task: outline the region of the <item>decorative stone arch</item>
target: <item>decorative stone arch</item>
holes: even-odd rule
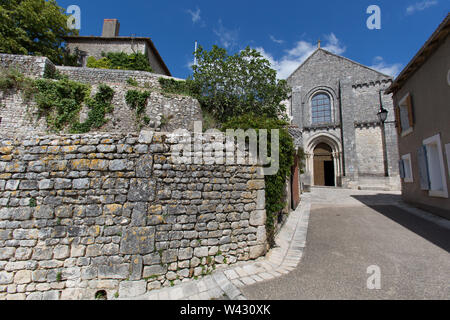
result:
[[[316,86],[308,92],[307,92],[303,98],[304,103],[307,107],[309,112],[308,113],[308,123],[312,123],[312,116],[311,99],[318,94],[323,93],[329,96],[331,105],[331,122],[334,123],[338,117],[337,114],[338,110],[337,109],[337,105],[338,97],[336,93],[331,87],[325,86]]]
[[[329,133],[321,132],[309,138],[309,139],[305,145],[306,164],[306,168],[309,173],[311,177],[311,185],[315,185],[314,176],[314,160],[315,150],[318,145],[323,144],[328,145],[331,149],[331,155],[333,160],[334,170],[334,174],[335,186],[342,186],[342,145],[339,139],[335,136]]]

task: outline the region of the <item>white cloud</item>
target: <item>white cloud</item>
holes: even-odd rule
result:
[[[200,21],[201,21],[201,15],[200,17],[201,11],[197,6],[195,11],[190,10],[190,9],[186,11],[191,15],[192,21],[194,24]]]
[[[407,15],[411,15],[418,11],[422,11],[430,7],[438,4],[438,1],[436,0],[423,0],[425,1],[418,2],[414,4],[407,7],[406,12]]]
[[[402,65],[398,63],[390,64],[386,63],[383,58],[384,57],[378,56],[376,57],[375,57],[373,61],[373,65],[369,67],[373,69],[374,69],[384,74],[395,77],[399,74],[402,69]]]
[[[324,49],[331,52],[339,55],[343,54],[346,50],[346,47],[342,45],[333,32],[330,34],[325,36],[326,41],[327,41],[325,46],[323,46]]]
[[[237,42],[239,35],[239,31],[235,29],[236,30],[231,30],[224,27],[221,19],[219,19],[218,24],[218,28],[213,30],[214,33],[219,37],[219,41],[221,45],[227,49],[233,48],[237,43]]]
[[[294,47],[286,51],[286,53],[278,60],[274,58],[271,54],[267,52],[262,47],[254,48],[257,50],[270,62],[272,67],[277,71],[278,78],[285,79],[295,71],[317,48],[317,44],[305,41],[302,40],[296,43]],[[346,51],[346,47],[338,40],[334,33],[325,36],[324,44],[322,48],[336,54],[342,54]]]
[[[280,40],[276,39],[273,35],[271,35],[269,36],[272,41],[278,44],[283,44],[284,42],[284,40]]]

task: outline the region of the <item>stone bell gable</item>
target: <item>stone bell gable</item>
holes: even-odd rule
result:
[[[303,146],[307,157],[305,179],[312,185],[341,186],[354,188],[389,189],[398,189],[398,170],[397,139],[395,130],[392,97],[383,93],[392,82],[392,77],[346,58],[319,48],[286,79],[292,90],[290,101],[290,112],[292,116],[292,125],[297,126],[302,133]],[[377,116],[381,104],[390,113],[383,129]]]
[[[305,81],[314,73],[314,81],[317,81],[325,83],[330,83],[340,79],[345,79],[352,80],[356,83],[367,81],[369,79],[372,81],[379,81],[391,77],[375,70],[344,57],[335,54],[321,48],[319,48],[307,59],[289,76],[287,80],[290,85],[299,82],[305,83]]]

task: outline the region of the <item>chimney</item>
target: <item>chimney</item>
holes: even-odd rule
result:
[[[103,29],[102,33],[102,37],[115,37],[119,36],[120,23],[119,22],[117,19],[104,19]]]

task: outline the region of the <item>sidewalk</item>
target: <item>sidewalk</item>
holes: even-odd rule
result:
[[[120,296],[117,300],[212,300],[217,299],[246,300],[239,288],[279,277],[292,271],[296,268],[302,257],[304,249],[306,245],[306,240],[311,202],[311,194],[303,194],[300,206],[293,212],[289,216],[285,224],[275,238],[276,246],[268,252],[266,256],[260,258],[255,261],[241,262],[230,266],[226,266],[221,270],[219,269],[209,275],[197,280],[192,280],[172,287],[168,287],[152,291],[143,295],[134,297],[128,296]]]

